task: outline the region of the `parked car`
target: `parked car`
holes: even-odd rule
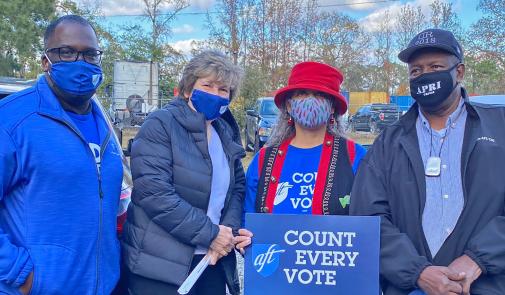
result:
[[[123,167],[123,178],[120,199],[117,216],[117,230],[119,237],[122,233],[122,228],[126,218],[126,211],[131,199],[131,195],[133,184],[132,178],[128,161],[122,152],[121,152]],[[32,86],[35,82],[35,80],[26,80],[11,78],[2,78],[0,80],[0,100],[5,97],[16,92],[23,90]],[[95,96],[94,99],[107,122],[111,132],[113,140],[120,146],[120,142],[115,133],[109,116],[108,116],[100,102]]]
[[[0,77],[0,99],[1,99],[11,94],[22,90],[27,88],[31,86],[35,83],[35,80],[29,80],[7,77]]]
[[[354,115],[350,117],[349,122],[349,126],[352,131],[368,131],[375,134],[380,132],[387,126],[393,123],[398,120],[401,115],[401,111],[396,104],[370,104],[360,107]]]
[[[276,122],[279,111],[274,102],[273,97],[262,97],[257,100],[254,108],[246,111],[245,141],[245,147],[247,151],[252,151],[257,152],[266,142],[271,134],[272,128]]]
[[[500,94],[502,95],[494,95],[474,96],[470,97],[469,100],[471,102],[484,104],[500,106],[505,106],[505,94]]]

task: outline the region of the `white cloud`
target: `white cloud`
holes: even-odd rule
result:
[[[386,12],[389,11],[389,25],[394,27],[395,18],[394,16],[399,14],[400,10],[404,5],[396,3],[389,6],[374,11],[370,14],[361,20],[362,27],[367,31],[372,32],[378,30],[380,24],[383,23],[386,16]]]
[[[170,43],[171,46],[178,51],[185,55],[190,55],[192,49],[196,48],[195,43],[202,40],[196,39],[189,39],[187,40],[183,40],[172,43]]]
[[[401,10],[404,6],[409,5],[416,7],[420,6],[422,11],[426,15],[428,15],[430,10],[429,5],[435,0],[417,0],[413,1],[410,1],[406,3],[394,3],[392,4],[374,11],[360,21],[364,29],[370,32],[378,31],[379,26],[384,20],[386,12],[389,11],[389,25],[392,29],[396,24],[396,20]]]
[[[334,0],[321,0],[317,2],[322,9],[329,10],[335,9],[344,10],[352,10],[356,11],[369,10],[379,7],[379,3],[371,3],[374,1],[364,0],[348,0],[340,1],[336,4]]]
[[[143,4],[141,0],[102,0],[101,5],[102,11],[106,16],[121,15],[138,15],[144,13]]]
[[[176,27],[172,29],[172,32],[175,34],[188,34],[193,33],[195,32],[195,28],[192,26],[188,24],[183,24],[182,26]]]
[[[107,16],[122,15],[140,15],[144,13],[144,5],[142,0],[99,0],[100,5],[102,9],[103,14]],[[211,8],[215,4],[215,0],[190,0],[189,8],[201,10],[206,10]],[[162,4],[162,10],[167,10],[171,9],[172,5]],[[82,2],[86,0],[79,0],[76,2]]]
[[[390,11],[389,12],[389,24],[392,28],[395,26],[397,17],[402,7],[406,5],[410,5],[414,7],[420,6],[422,11],[425,16],[429,16],[431,10],[429,5],[435,1],[433,0],[415,0],[404,3],[394,3],[376,10],[371,13],[360,21],[364,29],[370,32],[377,31],[379,25],[384,19],[386,10]],[[449,2],[453,3],[453,10],[457,13],[463,9],[461,0],[453,1],[447,0],[443,0],[443,2]]]
[[[190,0],[190,3],[191,7],[204,10],[210,9],[215,3],[217,1],[213,0]]]

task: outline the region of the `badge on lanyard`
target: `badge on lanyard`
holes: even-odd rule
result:
[[[436,177],[440,176],[441,172],[441,158],[439,157],[430,156],[427,161],[425,171],[425,175],[431,177]]]

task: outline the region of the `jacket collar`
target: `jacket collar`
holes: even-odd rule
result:
[[[45,115],[49,115],[49,116],[63,119],[65,116],[64,111],[59,101],[49,86],[49,85],[46,79],[45,75],[39,78],[36,85],[36,90],[38,95],[39,101],[39,108],[38,112]]]
[[[73,121],[68,115],[61,105],[61,104],[54,93],[49,86],[45,76],[41,76],[38,80],[35,87],[39,102],[38,113],[57,120],[71,126],[80,137],[84,139],[82,134]],[[102,141],[106,139],[110,130],[103,115],[94,99],[91,99],[92,110],[96,118],[100,139]]]
[[[186,100],[181,97],[177,97],[168,105],[176,108],[176,112],[174,112],[174,117],[178,122],[180,124],[187,130],[192,133],[203,133],[205,125],[205,118],[203,114],[193,111],[189,106]]]
[[[203,114],[193,111],[189,106],[186,100],[181,97],[177,97],[170,103],[178,110],[173,114],[178,123],[191,133],[198,147],[204,156],[208,155],[207,134],[205,130],[205,118]],[[224,148],[227,154],[233,157],[245,157],[245,152],[241,144],[239,127],[229,109],[220,117],[212,122],[213,127],[215,128],[221,139]]]
[[[231,127],[230,129],[230,123],[223,118],[219,118],[221,119],[215,120],[212,124],[214,128],[215,128],[221,139],[224,138],[228,138],[228,140],[222,140],[223,147],[227,152],[228,154],[238,158],[242,158],[246,156],[245,151],[241,143],[240,133],[237,139],[236,135],[235,128]],[[229,112],[230,117],[233,118],[230,111],[228,110],[224,115]],[[237,130],[239,130],[238,125],[237,126]]]

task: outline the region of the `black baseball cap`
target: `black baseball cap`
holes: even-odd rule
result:
[[[421,49],[428,48],[437,48],[447,52],[455,56],[462,62],[463,60],[463,51],[461,46],[454,36],[452,32],[446,30],[433,28],[425,30],[415,36],[410,42],[407,48],[403,50],[399,53],[398,58],[403,62],[407,63],[413,54],[417,51]]]

